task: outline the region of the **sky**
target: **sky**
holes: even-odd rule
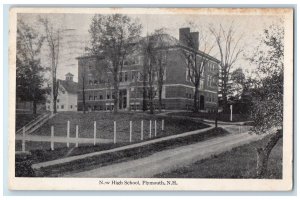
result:
[[[251,71],[255,68],[247,61],[246,57],[253,52],[253,48],[258,45],[258,40],[264,29],[270,26],[271,24],[279,22],[279,17],[270,15],[266,16],[258,15],[211,15],[189,14],[171,14],[142,14],[136,15],[130,14],[129,16],[138,21],[142,24],[142,32],[141,36],[145,36],[157,29],[164,28],[165,32],[178,39],[179,37],[179,28],[190,26],[190,22],[192,22],[191,31],[196,31],[203,32],[209,42],[213,43],[214,39],[208,30],[209,25],[217,27],[221,24],[226,30],[232,23],[236,31],[236,37],[238,38],[242,35],[240,46],[244,51],[239,58],[234,67],[235,68],[241,67],[245,70]],[[93,14],[35,14],[25,13],[23,14],[18,14],[18,19],[21,19],[28,24],[43,34],[43,29],[38,21],[38,16],[47,17],[53,23],[54,27],[62,29],[62,36],[57,76],[60,79],[64,79],[66,74],[69,72],[74,74],[74,80],[78,81],[78,62],[76,57],[83,55],[85,51],[85,47],[89,46],[89,28]],[[42,66],[50,66],[48,48],[45,43],[42,48],[42,54],[41,58]],[[216,46],[211,53],[212,56],[219,58],[219,54]]]

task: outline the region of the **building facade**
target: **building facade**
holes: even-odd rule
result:
[[[194,87],[188,75],[189,72],[185,60],[182,56],[183,49],[189,52],[189,48],[185,48],[182,34],[190,34],[196,41],[199,36],[198,32],[190,33],[190,28],[183,28],[179,30],[179,40],[167,35],[165,37],[170,45],[167,47],[166,64],[163,80],[162,99],[162,108],[166,110],[192,110],[194,103]],[[101,73],[101,61],[100,64],[94,56],[83,56],[78,58],[78,106],[78,110],[83,110],[83,95],[84,97],[86,110],[93,111],[102,111],[113,110],[114,104],[113,87],[105,80],[109,73]],[[141,53],[132,54],[129,59],[125,61],[122,72],[120,73],[119,102],[119,110],[141,110],[143,102],[143,81],[140,74],[143,68],[143,57]],[[216,59],[199,51],[196,53],[200,56],[206,56],[209,60],[205,66],[200,83],[199,92],[197,99],[198,109],[202,111],[208,112],[217,110],[218,104],[218,87],[217,85],[218,81],[219,61]],[[158,106],[158,95],[156,95],[153,102],[156,109]]]
[[[57,110],[58,112],[63,111],[77,111],[77,95],[78,85],[73,79],[74,75],[70,73],[68,73],[64,76],[66,77],[65,80],[58,80],[59,84],[58,95],[56,104]],[[51,105],[51,100],[49,95],[47,98],[46,105],[46,109],[50,111],[52,110]]]

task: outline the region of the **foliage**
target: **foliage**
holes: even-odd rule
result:
[[[282,129],[283,123],[283,80],[284,72],[283,74],[284,58],[284,46],[283,40],[284,36],[284,32],[283,28],[278,25],[273,25],[264,31],[264,35],[262,37],[260,45],[257,48],[250,61],[258,66],[257,70],[260,77],[257,81],[257,86],[253,94],[255,98],[253,109],[254,120],[255,124],[255,132],[259,134],[264,133],[268,130],[275,127],[275,129]]]
[[[36,113],[36,103],[39,101],[44,99],[44,95],[46,91],[43,87],[43,80],[44,82],[42,71],[44,70],[40,63],[40,52],[44,39],[44,37],[38,34],[36,30],[31,27],[23,22],[22,20],[18,20],[17,29],[17,46],[16,69],[16,93],[18,97],[25,101],[33,101],[34,107],[34,113]]]

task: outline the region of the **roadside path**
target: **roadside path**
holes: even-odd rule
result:
[[[139,159],[115,164],[98,168],[92,170],[66,175],[68,177],[103,177],[112,178],[116,177],[129,178],[149,178],[154,176],[154,175],[188,165],[202,159],[208,158],[212,155],[214,155],[230,150],[235,147],[255,141],[260,139],[264,136],[252,135],[248,134],[248,131],[240,134],[233,134],[204,141],[194,144],[184,146],[173,149],[161,151],[144,158]]]

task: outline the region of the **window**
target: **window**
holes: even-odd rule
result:
[[[100,95],[99,98],[101,101],[103,99],[103,95]]]
[[[97,100],[97,96],[94,96],[94,100]]]
[[[119,81],[122,82],[123,82],[123,73],[121,73],[123,72],[119,73]]]
[[[94,80],[94,83],[95,85],[99,83],[98,82],[97,80]]]
[[[88,70],[92,70],[92,66],[87,67],[90,69]]]
[[[91,80],[89,80],[89,85],[93,85],[93,81]]]
[[[65,94],[65,92],[66,91],[62,90],[62,94]]]
[[[71,110],[73,107],[71,104],[70,106]]]
[[[111,94],[107,93],[107,99],[110,99],[110,95]]]
[[[57,99],[57,103],[59,103],[59,101],[61,100]]]
[[[131,77],[132,81],[133,81],[137,80],[138,76],[138,71],[132,71],[131,73]]]
[[[126,72],[124,72],[124,81],[127,82],[128,80],[128,73]]]
[[[89,98],[89,100],[92,100],[93,97],[90,95]]]
[[[64,109],[64,105],[61,105],[61,109]]]
[[[50,106],[48,104],[48,109],[50,109]]]

